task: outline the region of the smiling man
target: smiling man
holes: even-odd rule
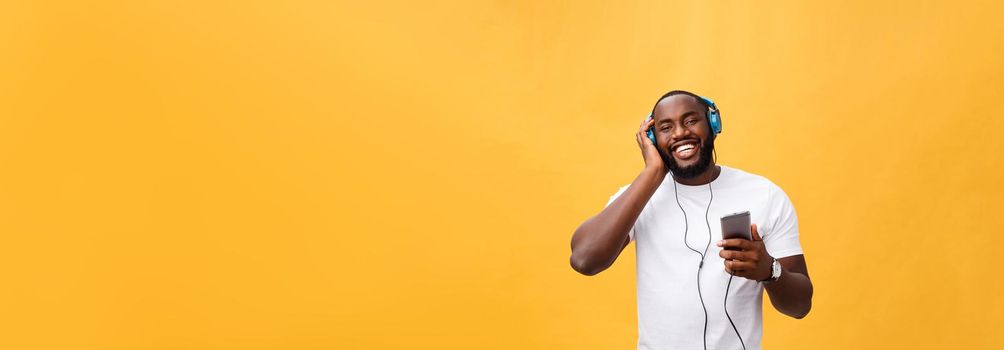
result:
[[[690,92],[676,90],[665,94],[656,102],[651,118],[644,121],[635,135],[646,166],[633,182],[617,191],[600,213],[581,224],[572,237],[571,266],[583,275],[594,275],[608,268],[631,242],[636,242],[637,262],[637,297],[639,330],[638,349],[760,349],[762,334],[762,294],[766,291],[774,308],[788,316],[801,319],[810,311],[813,290],[800,243],[796,212],[786,194],[766,178],[717,164],[714,159],[715,138],[721,131],[720,113],[714,103]],[[744,211],[751,213],[751,239],[722,239],[720,217]],[[652,142],[647,133],[651,128],[656,142]]]

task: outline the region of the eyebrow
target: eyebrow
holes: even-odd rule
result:
[[[679,117],[682,119],[684,119],[690,116],[697,115],[699,115],[698,111],[691,110],[686,112]],[[670,118],[665,118],[656,123],[662,125],[671,121]]]

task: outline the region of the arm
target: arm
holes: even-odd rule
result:
[[[594,275],[610,267],[630,241],[628,233],[646,204],[668,173],[663,161],[646,133],[653,121],[645,119],[635,136],[643,155],[646,166],[625,192],[595,216],[582,223],[572,236],[570,263],[574,270],[585,275]]]
[[[813,287],[808,275],[806,263],[803,254],[777,259],[782,266],[782,274],[777,281],[764,284],[772,304],[779,312],[797,319],[805,317],[811,309],[811,302],[813,291]],[[771,275],[771,267],[773,260],[768,254],[755,224],[751,228],[753,240],[739,239],[729,239],[718,242],[719,247],[735,248],[740,250],[721,250],[720,255],[725,261],[725,270],[731,274],[756,281],[762,281],[768,279]]]
[[[770,299],[771,303],[779,312],[797,319],[805,317],[811,309],[811,302],[813,291],[813,287],[807,271],[804,255],[797,255],[778,259],[782,267],[782,273],[780,278],[775,282],[764,284]]]
[[[589,276],[597,274],[612,265],[615,260],[630,241],[628,233],[646,204],[665,177],[664,170],[646,168],[635,180],[624,193],[597,215],[585,221],[575,232],[571,241],[572,253],[570,259],[571,266],[578,272]]]

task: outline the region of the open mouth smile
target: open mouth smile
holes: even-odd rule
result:
[[[698,152],[700,145],[697,140],[686,140],[675,143],[671,148],[672,153],[675,157],[679,159],[684,160],[694,157]]]

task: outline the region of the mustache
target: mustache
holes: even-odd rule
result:
[[[659,153],[668,169],[672,172],[673,176],[680,178],[687,179],[695,177],[706,171],[710,167],[714,150],[714,140],[710,138],[701,143],[702,146],[699,151],[699,157],[697,163],[687,167],[681,167],[672,156],[670,150],[658,148]]]

